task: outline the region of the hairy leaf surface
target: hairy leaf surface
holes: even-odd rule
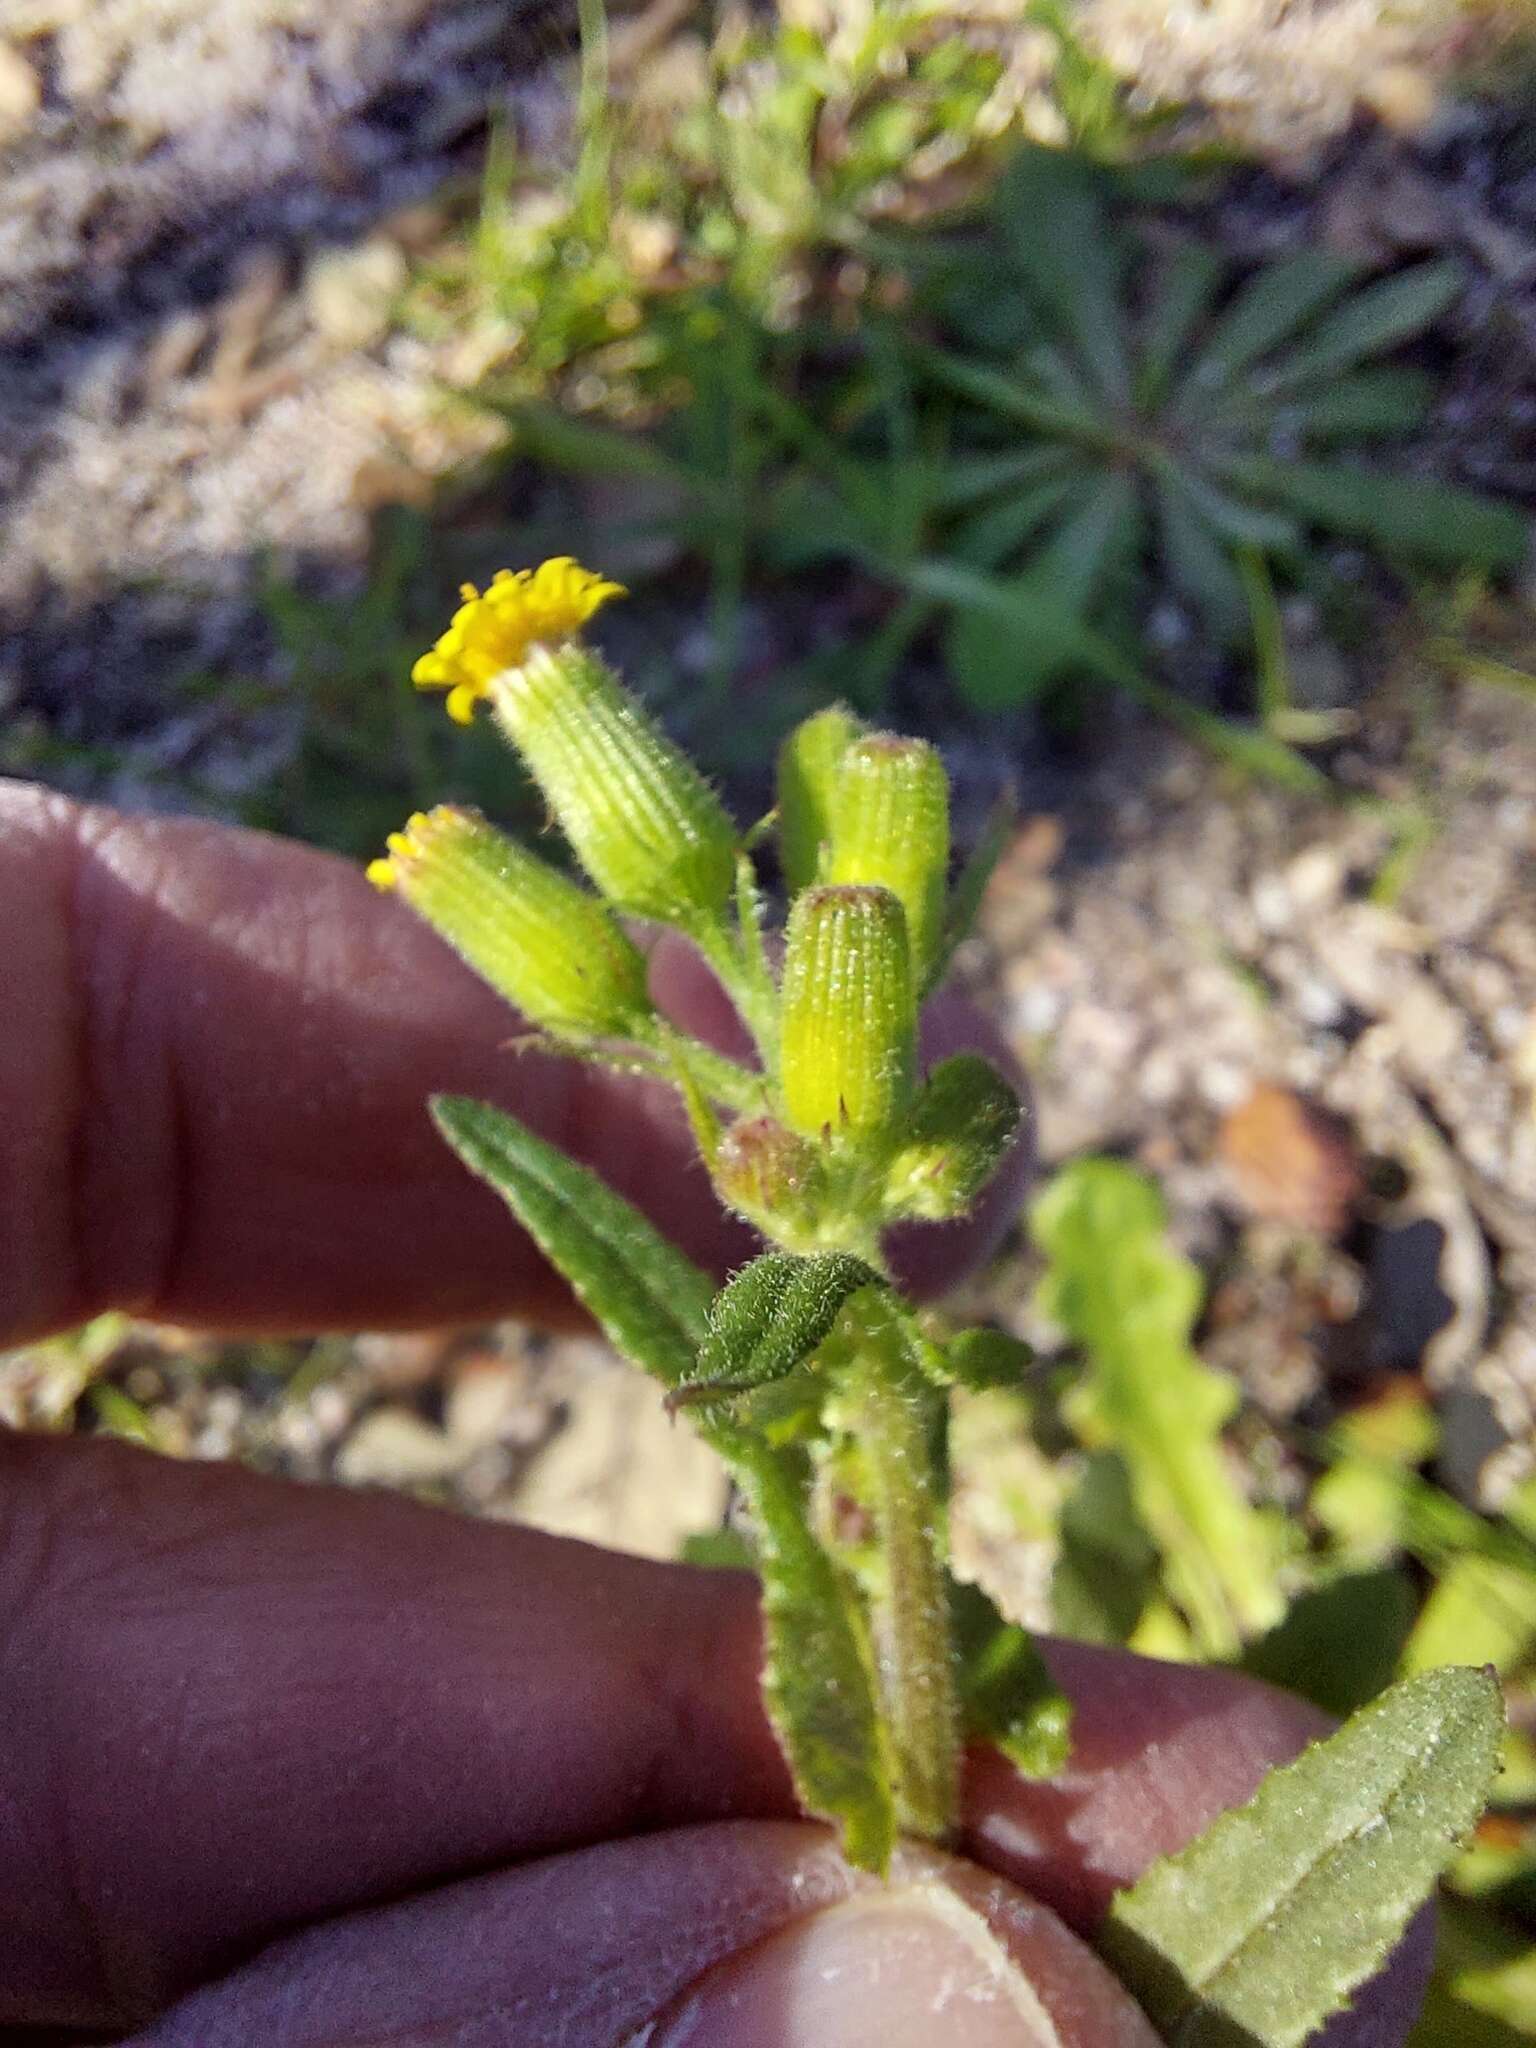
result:
[[[1297,2048],[1379,1968],[1483,1808],[1496,1768],[1503,1714],[1497,1686],[1488,1673],[1455,1666],[1401,1683],[1291,1765],[1270,1774],[1248,1805],[1223,1815],[1182,1853],[1157,1861],[1113,1906],[1099,1944],[1172,2048]]]

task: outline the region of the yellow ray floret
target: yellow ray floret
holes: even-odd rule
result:
[[[607,600],[626,594],[622,586],[584,568],[569,556],[546,560],[537,570],[499,571],[482,595],[472,583],[461,586],[462,603],[444,634],[414,665],[411,681],[421,689],[446,689],[448,714],[459,723],[470,723],[476,701],[487,696],[493,677],[522,663],[534,646],[556,644],[573,637]]]

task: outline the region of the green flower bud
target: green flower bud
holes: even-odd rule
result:
[[[496,674],[487,688],[497,719],[528,765],[584,869],[606,898],[630,912],[685,926],[717,917],[734,886],[736,837],[731,821],[703,778],[628,696],[604,661],[576,640],[557,645],[534,645],[520,664]]]
[[[938,1221],[966,1213],[991,1178],[1017,1135],[1023,1109],[1016,1095],[992,1065],[978,1054],[964,1053],[937,1064],[913,1104],[901,1132],[886,1181],[887,1214]]]
[[[839,762],[861,728],[843,708],[834,706],[803,722],[788,735],[781,748],[778,763],[777,786],[780,856],[785,879],[793,892],[809,886],[819,878],[820,850],[830,837],[830,803]]]
[[[379,888],[397,891],[494,988],[536,1024],[567,1037],[636,1037],[648,1033],[652,1018],[645,960],[606,909],[581,887],[490,826],[477,812],[443,805],[411,819],[405,831],[389,836],[389,855],[370,864],[367,875]]]
[[[822,1181],[822,1163],[814,1147],[769,1116],[739,1119],[722,1136],[713,1160],[713,1181],[723,1201],[746,1219],[771,1234],[814,1210]]]
[[[788,924],[782,986],[781,1075],[787,1123],[803,1136],[875,1140],[887,1132],[904,1110],[911,1088],[915,1013],[904,913],[894,893],[880,887],[822,886],[805,891],[794,902]]]
[[[905,910],[915,979],[921,984],[938,945],[944,912],[949,851],[949,796],[947,775],[937,750],[923,742],[876,733],[852,741],[838,762],[828,807],[829,839],[820,877],[830,883],[876,883],[896,893]]]

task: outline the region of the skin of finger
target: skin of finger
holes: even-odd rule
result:
[[[802,1824],[757,1822],[707,1826],[601,1845],[316,1928],[272,1950],[238,1975],[193,1997],[138,2039],[133,2048],[237,2048],[256,2040],[282,2041],[284,2048],[331,2048],[387,2035],[400,2044],[451,2040],[460,2048],[592,2048],[595,2043],[643,2042],[649,2024],[701,1977],[794,1921],[880,1887],[842,1862],[825,1830]],[[899,1895],[943,1886],[981,1919],[1035,1990],[1066,2048],[1157,2048],[1154,2032],[1092,1953],[1049,1912],[1000,1879],[933,1851],[900,1851],[889,1880]]]
[[[670,1090],[509,1048],[520,1023],[401,902],[375,892],[352,864],[263,835],[185,819],[131,819],[13,782],[0,784],[0,1099],[7,1131],[0,1157],[0,1342],[21,1342],[113,1306],[198,1327],[297,1331],[473,1321],[512,1311],[569,1319],[568,1299],[496,1197],[465,1171],[430,1124],[425,1099],[435,1090],[474,1094],[510,1108],[651,1213],[692,1256],[721,1273],[751,1254],[752,1235],[719,1212]],[[902,1255],[920,1280],[949,1279],[985,1254],[1018,1206],[1020,1154],[975,1222],[940,1230]],[[652,982],[676,1022],[717,1036],[731,1027],[718,990],[669,942]],[[934,1019],[942,1050],[988,1038],[974,1011],[952,1004]]]
[[[182,1990],[302,1922],[604,1836],[717,1818],[789,1816],[795,1801],[760,1702],[756,1587],[747,1576],[656,1565],[382,1496],[287,1484],[234,1467],[176,1463],[115,1443],[0,1436],[0,1722],[12,1750],[0,1779],[0,1927],[0,2022],[137,2022]],[[1247,1680],[1060,1643],[1047,1650],[1076,1707],[1074,1760],[1063,1780],[1030,1784],[987,1754],[971,1760],[966,1846],[1087,1926],[1117,1883],[1194,1832],[1316,1732],[1312,1711]]]

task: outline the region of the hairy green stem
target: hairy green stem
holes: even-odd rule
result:
[[[899,1325],[887,1305],[865,1294],[851,1309],[858,1344],[848,1383],[857,1417],[866,1507],[875,1522],[878,1560],[869,1579],[873,1627],[886,1718],[895,1760],[898,1815],[905,1833],[943,1843],[957,1831],[962,1730],[956,1683],[945,1556],[944,1492],[937,1451],[942,1395],[919,1375],[908,1356]]]

